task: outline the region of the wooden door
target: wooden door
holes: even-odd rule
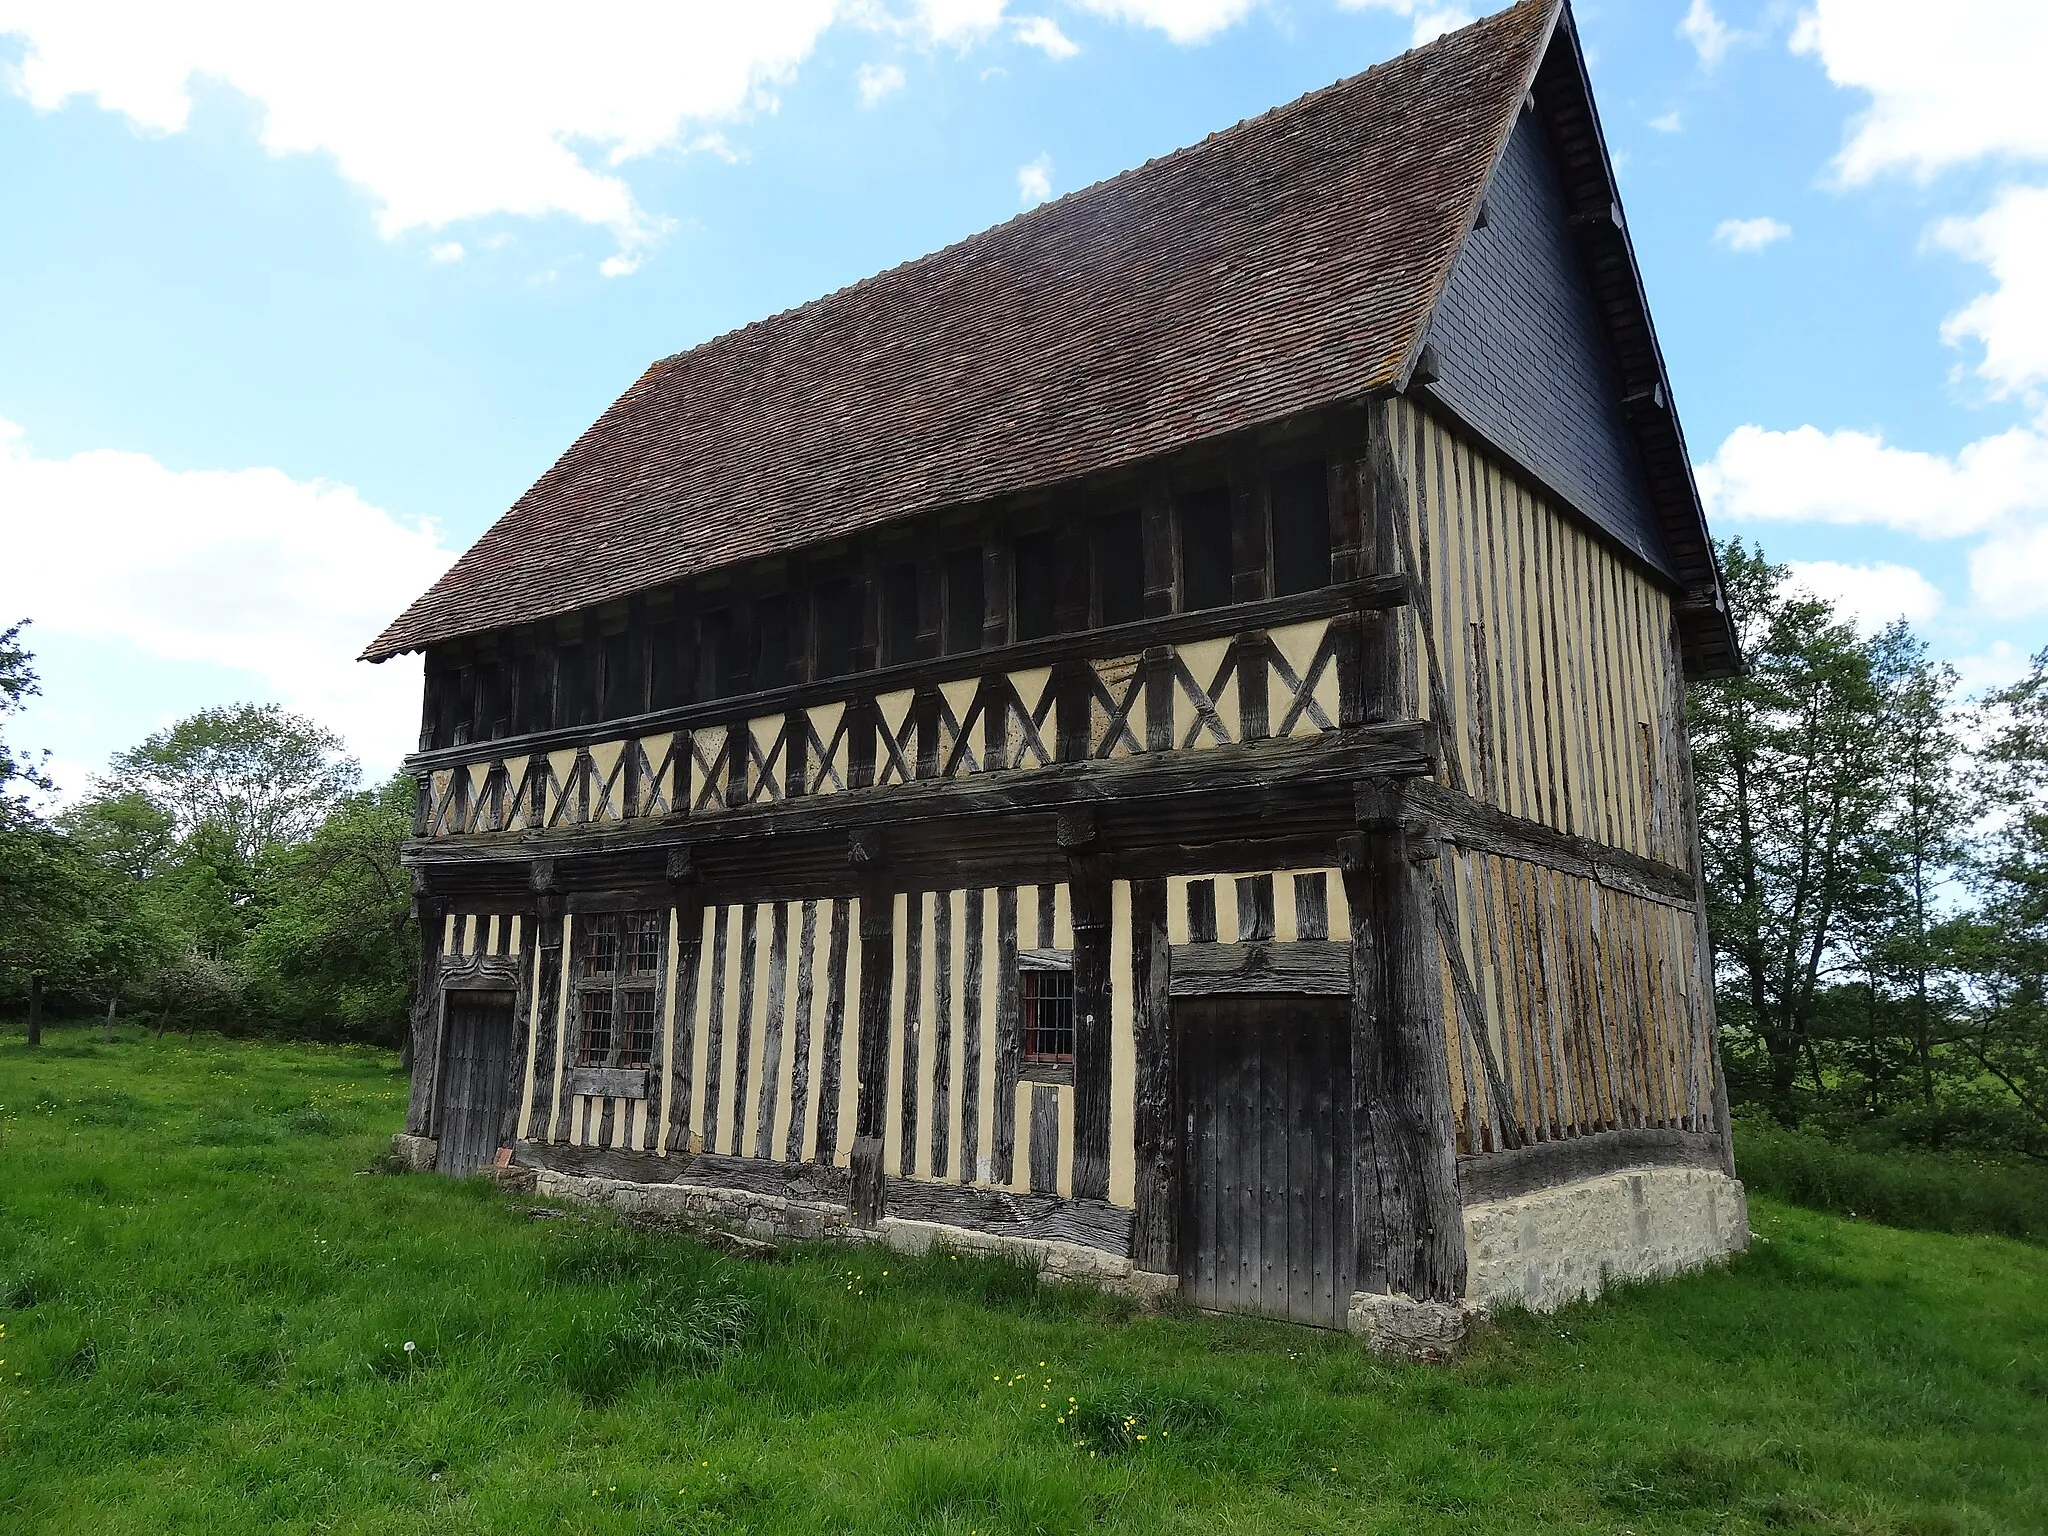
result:
[[[1245,1311],[1341,1329],[1353,1287],[1354,1243],[1350,1181],[1349,1001],[1342,998],[1215,997],[1175,1001],[1174,1014],[1179,1039],[1183,1159],[1179,1253],[1183,1294],[1198,1307]]]
[[[452,991],[446,997],[441,1070],[438,1082],[439,1110],[436,1119],[438,1139],[437,1170],[461,1177],[493,1162],[508,1099],[513,1027],[513,1000],[509,993]]]

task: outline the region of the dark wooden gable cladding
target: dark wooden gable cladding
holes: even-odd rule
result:
[[[1124,466],[1393,385],[1523,96],[1558,0],[1530,1],[1178,152],[820,300],[654,364],[454,567],[365,650],[369,659],[580,609],[741,561]]]
[[[1447,284],[1429,330],[1430,350],[1419,355],[1404,384],[1418,385],[1563,496],[1566,501],[1677,586],[1676,615],[1687,673],[1704,677],[1730,675],[1742,665],[1710,537],[1603,134],[1574,20],[1564,7],[1536,74],[1527,129],[1539,129],[1563,198],[1563,210],[1602,329],[1605,352],[1617,378],[1611,400],[1586,402],[1580,430],[1562,432],[1582,460],[1560,475],[1542,461],[1560,451],[1554,440],[1535,453],[1505,421],[1530,401],[1500,398],[1513,383],[1495,371],[1483,378],[1448,376],[1429,384],[1437,318],[1463,301],[1456,276]],[[1657,526],[1662,559],[1650,541],[1631,537],[1623,520],[1606,511],[1614,496],[1612,450],[1591,438],[1606,435],[1610,410],[1617,405],[1647,492],[1647,512]],[[1519,128],[1506,145],[1483,206],[1491,206],[1495,186],[1502,186],[1504,213],[1514,206],[1514,179],[1530,169],[1517,163],[1516,152],[1530,150]],[[1492,230],[1475,230],[1461,250],[1459,266],[1484,265],[1472,259],[1491,242]],[[1455,324],[1446,335],[1447,361],[1454,360],[1462,342]],[[1556,438],[1554,400],[1536,412]],[[1607,487],[1593,485],[1599,457],[1608,458]],[[1527,324],[1528,316],[1514,316],[1508,324]]]
[[[1638,444],[1623,414],[1623,385],[1604,317],[1590,283],[1546,131],[1534,113],[1523,113],[1486,196],[1487,219],[1463,247],[1430,328],[1430,396],[1502,454],[1555,492],[1640,563],[1669,580],[1676,578],[1667,537],[1653,505]]]

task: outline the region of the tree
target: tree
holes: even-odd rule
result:
[[[288,1032],[396,1044],[403,1040],[417,951],[412,922],[410,880],[398,861],[399,846],[411,829],[414,783],[402,773],[380,788],[343,799],[309,840],[274,854],[263,880],[259,914],[245,950],[244,967],[258,991],[266,1017]]]
[[[1892,888],[1868,952],[1870,970],[1885,975],[1906,1006],[1906,1026],[1921,1109],[1932,1113],[1936,1103],[1936,1054],[1951,1021],[1953,998],[1938,994],[1940,974],[1952,968],[1951,928],[1937,916],[1936,895],[1961,860],[1965,802],[1957,777],[1962,748],[1951,722],[1956,675],[1954,668],[1929,662],[1925,644],[1898,623],[1879,636],[1873,648],[1874,669],[1886,696],[1880,739],[1886,771],[1887,804],[1880,814],[1881,829],[1890,845],[1886,873]]]
[[[28,792],[51,787],[39,763],[19,753],[5,738],[6,721],[40,690],[32,656],[20,638],[26,620],[0,631],[0,970],[25,976],[29,987],[28,1044],[40,1045],[43,982],[66,934],[67,910],[76,893],[61,845],[34,811]]]
[[[243,863],[253,865],[267,846],[301,841],[317,828],[330,809],[356,786],[361,770],[333,733],[276,705],[242,704],[204,710],[148,737],[141,745],[111,758],[111,777],[102,795],[133,791],[168,812],[181,836],[189,838],[200,826],[213,825],[225,830]]]
[[[1823,602],[1792,587],[1786,567],[1770,564],[1759,550],[1736,539],[1719,547],[1731,612],[1749,669],[1740,676],[1695,685],[1688,705],[1700,799],[1703,861],[1717,969],[1726,983],[1723,1018],[1733,1043],[1752,1041],[1762,1050],[1763,1095],[1778,1119],[1790,1125],[1800,1117],[1799,1076],[1830,1000],[1823,993],[1839,977],[1850,939],[1881,912],[1892,866],[1883,824],[1887,787],[1883,729],[1888,701],[1873,650]]]
[[[1976,1065],[2003,1088],[2029,1127],[2024,1146],[2038,1155],[2048,1147],[2048,649],[2034,656],[2028,676],[1986,698],[1976,721],[1982,738],[1973,775],[1976,809],[1984,825],[1975,850],[1974,877],[1983,905],[1973,933],[1971,976],[1978,995],[1960,1042]]]

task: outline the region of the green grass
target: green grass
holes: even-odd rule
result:
[[[2048,1252],[2001,1239],[1902,1232],[1758,1201],[1759,1246],[1730,1269],[1622,1293],[1552,1318],[1507,1318],[1453,1368],[1381,1366],[1346,1338],[1245,1320],[1133,1315],[1118,1302],[991,1262],[818,1248],[750,1264],[573,1214],[543,1219],[485,1184],[363,1174],[401,1115],[403,1083],[390,1057],[362,1051],[128,1037],[109,1047],[69,1030],[35,1054],[10,1037],[0,1054],[0,1529],[11,1531],[708,1532],[1226,1532],[1607,1531],[2010,1532],[2048,1529]]]
[[[1958,1154],[1858,1147],[1808,1131],[1787,1131],[1767,1119],[1737,1116],[1736,1147],[1739,1168],[1749,1188],[1806,1207],[1925,1231],[1998,1234],[2048,1245],[2048,1168]]]

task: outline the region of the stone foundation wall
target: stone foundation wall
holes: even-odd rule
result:
[[[1708,1264],[1747,1247],[1749,1234],[1743,1185],[1720,1171],[1690,1166],[1626,1170],[1465,1207],[1469,1301],[1480,1307],[1519,1306],[1542,1313],[1600,1293],[1609,1283],[1667,1277]]]
[[[1030,1264],[1047,1281],[1081,1281],[1155,1302],[1178,1291],[1178,1277],[1136,1270],[1127,1259],[1080,1244],[997,1235],[944,1224],[886,1217],[872,1230],[852,1224],[844,1203],[804,1201],[704,1184],[654,1184],[541,1170],[536,1172],[535,1191],[540,1196],[604,1207],[628,1215],[645,1215],[705,1223],[756,1237],[803,1241],[827,1239],[880,1243],[906,1253],[922,1253],[937,1244],[960,1251],[1005,1256]]]

